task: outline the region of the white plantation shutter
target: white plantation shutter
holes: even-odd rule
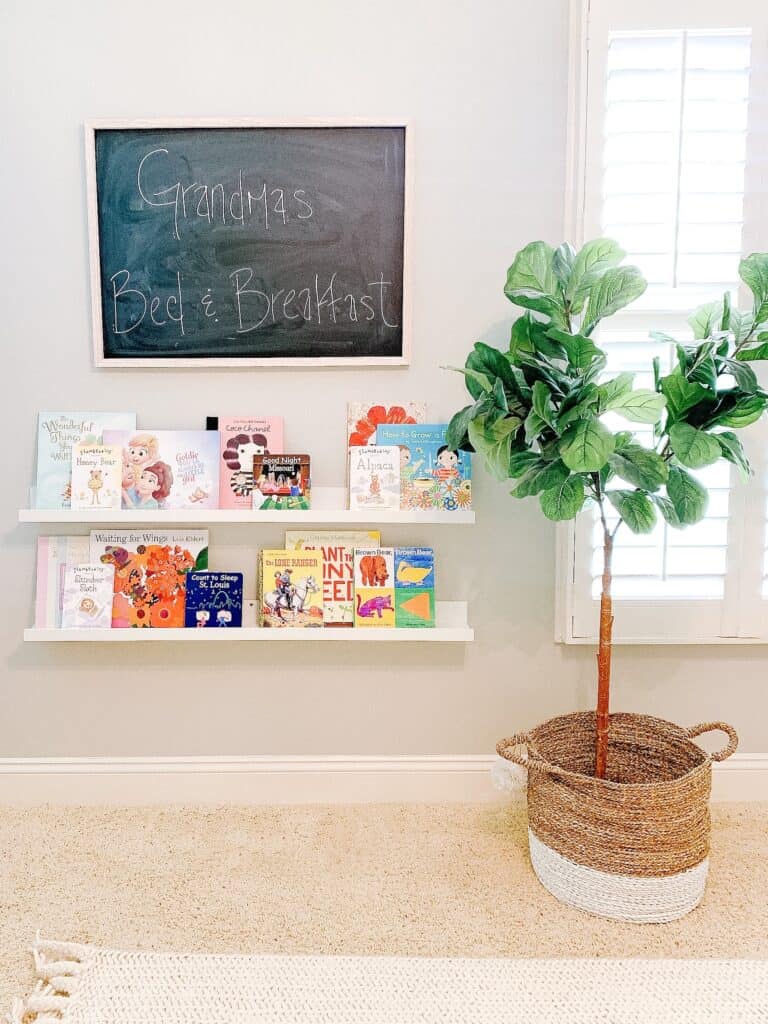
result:
[[[693,338],[685,317],[698,305],[721,298],[725,290],[746,309],[748,293],[739,295],[738,261],[745,252],[768,249],[764,162],[768,112],[765,107],[768,13],[763,4],[735,1],[725,10],[710,3],[615,2],[594,0],[589,4],[581,134],[583,149],[574,159],[580,180],[571,184],[576,208],[573,234],[582,240],[601,235],[615,238],[650,283],[646,292],[632,307],[606,322],[598,340],[608,353],[607,377],[624,370],[636,372],[635,386],[652,386],[651,359],[658,355],[663,373],[676,364],[675,346],[650,339],[649,330],[662,330],[682,342]],[[715,642],[768,636],[768,502],[765,460],[766,427],[761,424],[747,432],[757,477],[746,488],[727,462],[695,472],[711,493],[707,513],[701,523],[678,532],[660,521],[653,534],[636,536],[622,525],[614,548],[615,635],[620,642]],[[561,548],[562,579],[567,589],[559,635],[573,643],[596,638],[603,534],[594,514],[584,513]],[[650,428],[635,430],[640,443],[654,444]],[[616,417],[610,427],[623,430],[634,426]]]

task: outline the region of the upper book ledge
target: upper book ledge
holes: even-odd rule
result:
[[[337,525],[384,524],[466,525],[475,523],[475,512],[471,510],[444,511],[436,510],[359,510],[346,508],[347,493],[345,488],[317,487],[312,490],[312,508],[308,510],[287,510],[172,509],[157,511],[102,509],[96,508],[84,510],[58,509],[19,509],[19,523],[99,524],[129,527],[141,525],[244,524],[271,523],[294,524],[332,524]]]

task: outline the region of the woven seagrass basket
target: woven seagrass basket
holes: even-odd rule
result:
[[[596,724],[594,713],[575,713],[551,719],[530,731],[500,741],[496,748],[501,756],[524,767],[528,773],[529,844],[532,866],[541,883],[560,901],[601,916],[633,922],[667,922],[683,916],[695,908],[702,898],[706,882],[711,828],[709,806],[712,761],[722,761],[736,751],[738,738],[732,727],[722,722],[700,724],[687,729],[651,716],[624,713],[610,715],[607,778],[594,778]],[[721,730],[728,735],[728,746],[711,756],[692,740],[709,730]]]

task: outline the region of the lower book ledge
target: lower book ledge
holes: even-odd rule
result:
[[[249,626],[231,628],[175,629],[157,628],[89,629],[29,628],[24,631],[24,642],[213,642],[256,641],[279,642],[305,641],[314,642],[393,642],[466,643],[474,641],[474,631],[467,623],[467,606],[465,602],[436,602],[436,624],[434,628],[400,628],[386,627],[264,628]]]

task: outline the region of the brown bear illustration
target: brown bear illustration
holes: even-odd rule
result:
[[[360,560],[360,570],[363,586],[385,586],[389,575],[387,571],[385,558],[380,555],[365,555]]]

